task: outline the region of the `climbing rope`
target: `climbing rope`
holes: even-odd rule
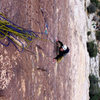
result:
[[[41,12],[44,19],[45,29],[45,34],[48,35],[48,22],[46,18],[46,13],[43,8],[41,8]],[[49,38],[46,40],[50,42],[53,44],[55,43],[55,41]]]
[[[38,33],[39,34],[44,34],[48,35],[48,25],[46,20],[44,17],[45,25],[45,32],[36,32],[29,30],[27,30],[15,24],[9,20],[1,13],[0,14],[0,43],[4,46],[6,47],[10,45],[11,42],[14,46],[15,46],[18,51],[23,51],[24,49],[24,48],[28,47],[30,42],[33,42],[31,41],[35,38],[39,39],[43,41],[48,41],[53,43],[50,39],[46,39],[39,37]],[[7,39],[8,43],[3,43],[4,39]],[[25,42],[25,44],[21,41],[22,40],[26,41]],[[21,49],[22,50],[19,49],[20,47]]]
[[[42,8],[41,7],[41,12],[43,17],[44,17],[45,29],[45,34],[48,34],[48,25],[44,12]]]

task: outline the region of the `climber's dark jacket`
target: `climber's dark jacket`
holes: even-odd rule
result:
[[[58,61],[63,57],[69,52],[69,48],[67,46],[67,49],[62,51],[61,49],[63,49],[62,46],[63,48],[63,43],[61,41],[57,41],[57,44],[61,44],[60,45],[58,48],[58,55],[53,59],[56,59]]]

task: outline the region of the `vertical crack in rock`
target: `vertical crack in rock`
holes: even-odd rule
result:
[[[21,78],[21,89],[23,93],[23,97],[25,98],[26,89],[25,80],[26,79]]]
[[[36,48],[36,57],[38,63],[39,61],[39,54],[37,46]]]

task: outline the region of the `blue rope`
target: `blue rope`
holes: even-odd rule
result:
[[[12,30],[22,34],[22,36],[23,36],[29,40],[30,41],[32,41],[32,36],[36,37],[37,39],[37,37],[41,38],[37,35],[40,34],[46,34],[47,36],[48,32],[47,29],[48,31],[48,25],[46,20],[44,17],[45,25],[45,32],[36,32],[29,30],[27,30],[15,24],[6,18],[1,15],[0,16],[0,20],[3,20],[1,19],[8,21],[9,23],[13,24],[11,25],[9,24],[7,25],[6,23],[5,27],[9,28],[12,29]],[[17,37],[10,32],[5,30],[7,29],[5,28],[4,29],[0,29],[1,30],[0,33],[0,38],[3,39],[4,38],[5,40],[5,37],[8,41],[8,43],[6,44],[0,41],[0,45],[1,44],[6,47],[8,47],[10,44],[11,42],[19,52],[22,52],[24,49],[24,45],[21,41],[16,38]],[[12,37],[21,44],[22,49],[20,50],[12,38],[9,37],[11,36]],[[26,36],[25,34],[29,34],[31,36]],[[1,24],[0,26],[2,26]],[[15,25],[13,26],[12,25]],[[2,33],[3,32],[5,33]]]
[[[7,44],[5,44],[0,41],[0,45],[1,44],[6,47],[8,47],[10,45],[10,41],[9,40]],[[7,39],[8,41],[8,37],[6,37]]]
[[[17,46],[15,44],[13,40],[9,38],[9,40],[16,48],[19,52],[23,52],[24,48],[24,44],[13,35],[10,33],[8,34],[11,36],[19,42],[20,42],[22,46],[22,50],[19,50]]]
[[[15,31],[22,34],[24,35],[22,36],[26,37],[24,34],[29,32],[25,31],[26,30],[21,30],[10,25],[4,25],[9,28],[10,28]],[[30,41],[32,41],[32,38],[28,37],[26,38]]]
[[[1,44],[6,47],[8,47],[10,44],[11,42],[19,52],[22,52],[24,49],[24,44],[13,35],[11,33],[7,33],[9,34],[9,38],[7,35],[6,37],[8,41],[8,43],[6,44],[0,41],[0,45]],[[15,43],[14,42],[10,37],[11,36],[19,42],[20,42],[22,46],[22,50],[19,50]],[[4,35],[1,31],[0,34],[3,34],[1,35],[5,36],[5,33]]]
[[[18,27],[22,29],[23,29],[23,34],[24,32],[28,32],[28,34],[32,36],[32,32],[33,33],[37,36],[39,36],[34,33],[43,34],[47,34],[44,32],[37,32],[29,30],[25,30],[25,29],[15,24],[1,15],[0,16],[0,17],[7,21],[13,25]],[[12,28],[14,29],[13,26]],[[20,32],[19,29],[18,31]],[[11,25],[10,24],[10,26],[11,26]],[[9,26],[8,25],[8,27],[9,27]],[[30,34],[30,32],[31,32],[31,33]]]
[[[0,36],[0,38],[4,38],[5,34],[4,35],[1,31],[0,34],[3,36]]]

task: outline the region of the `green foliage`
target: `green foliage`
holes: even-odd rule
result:
[[[87,49],[89,53],[90,58],[91,57],[96,57],[97,55],[97,50],[98,52],[97,47],[97,45],[93,42],[95,41],[90,41],[92,42],[87,42]]]
[[[94,6],[95,4],[97,8],[98,6],[99,1],[97,0],[90,0],[90,2],[94,4]]]
[[[99,81],[97,77],[93,75],[89,75],[90,84],[89,91],[90,100],[99,100],[100,98],[100,88],[98,84]]]
[[[96,39],[100,41],[100,31],[98,31],[100,30],[96,31]]]
[[[100,11],[96,14],[99,16],[100,16]]]
[[[96,9],[97,9],[95,5],[91,3],[87,8],[88,13],[90,14],[95,13]]]
[[[100,0],[98,4],[98,8],[100,11]]]
[[[88,37],[91,33],[91,31],[88,31],[87,33]]]

